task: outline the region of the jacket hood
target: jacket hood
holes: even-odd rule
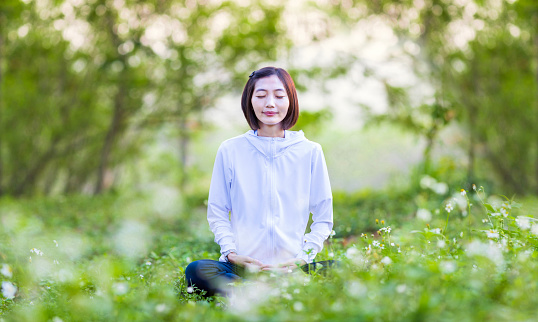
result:
[[[285,153],[287,149],[294,145],[302,142],[307,141],[302,130],[298,131],[291,131],[285,130],[285,134],[284,138],[276,137],[266,137],[258,136],[256,130],[250,130],[243,135],[248,141],[251,144],[262,154],[266,157],[273,155],[277,157]],[[274,149],[272,152],[272,142],[274,142]]]

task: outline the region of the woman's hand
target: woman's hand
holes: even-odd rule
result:
[[[260,261],[252,258],[248,256],[237,255],[236,253],[232,252],[228,254],[228,261],[233,264],[237,265],[242,266],[250,270],[259,270],[265,265]]]
[[[263,265],[261,269],[263,270],[261,271],[274,271],[282,273],[290,273],[297,268],[301,266],[306,264],[306,262],[302,259],[298,259],[294,258],[296,259],[291,259],[287,261],[280,263],[276,265]]]

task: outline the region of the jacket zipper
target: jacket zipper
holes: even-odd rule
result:
[[[271,223],[271,237],[270,235],[271,241],[271,257],[274,258],[276,254],[275,241],[275,226],[274,222],[275,208],[275,198],[276,200],[275,191],[275,173],[274,175],[275,168],[274,164],[275,160],[275,140],[276,139],[272,138],[271,143],[271,170],[270,168],[271,185],[270,190],[271,188],[271,205],[270,209],[271,209],[270,213]]]

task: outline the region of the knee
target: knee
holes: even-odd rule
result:
[[[185,275],[188,286],[189,285],[194,281],[198,279],[198,275],[197,272],[199,264],[200,264],[199,261],[193,261],[195,262],[191,262],[186,268],[185,271]]]

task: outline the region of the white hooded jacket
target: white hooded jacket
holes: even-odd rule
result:
[[[285,131],[285,138],[263,137],[257,135],[257,131],[251,131],[223,142],[218,150],[214,166],[209,194],[207,218],[211,229],[215,236],[215,242],[220,245],[222,255],[234,249],[238,255],[245,255],[259,260],[265,264],[277,264],[294,258],[303,259],[309,264],[323,247],[323,243],[332,231],[333,223],[332,195],[324,156],[320,145],[306,139],[302,131]],[[313,216],[310,233],[305,234],[310,212]],[[224,256],[220,256],[220,261],[225,261]]]

